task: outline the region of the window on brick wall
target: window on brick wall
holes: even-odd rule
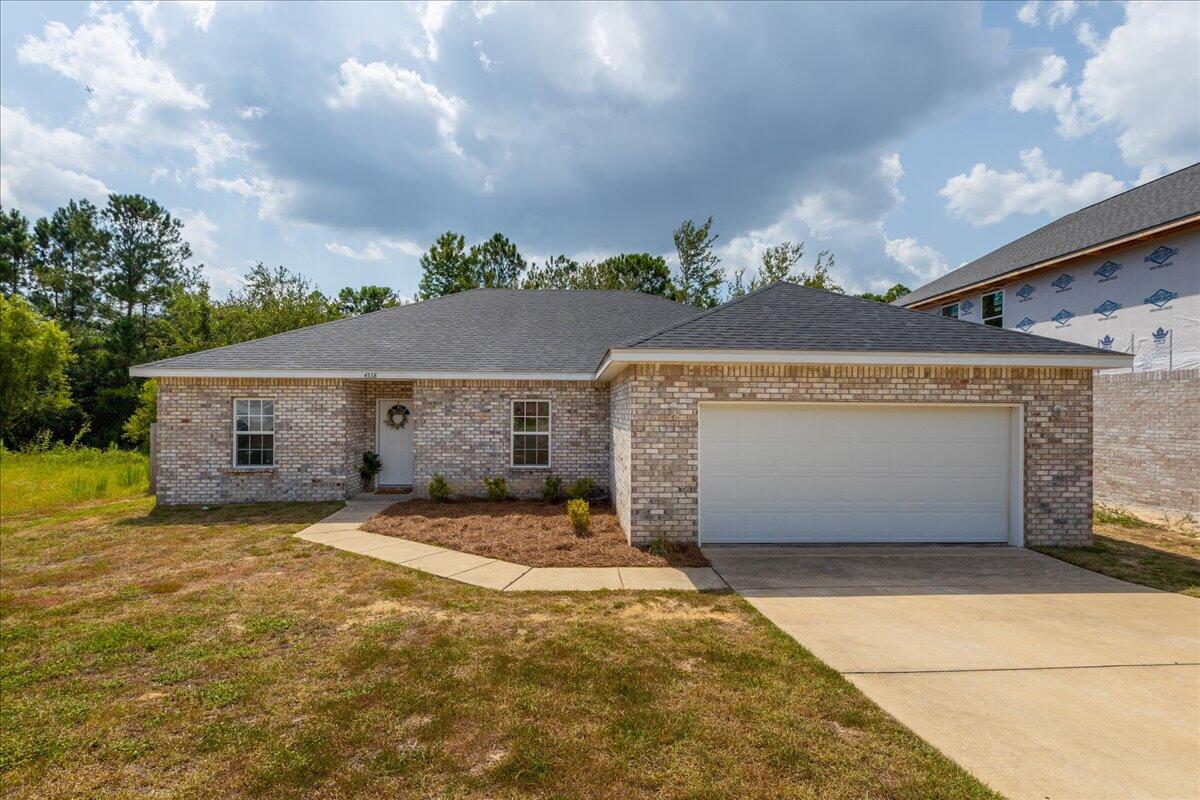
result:
[[[234,404],[234,465],[240,467],[268,467],[274,465],[274,401],[269,399],[235,399]]]
[[[513,400],[512,405],[512,452],[511,465],[515,467],[550,467],[550,402],[546,400]]]
[[[1003,291],[996,291],[982,296],[982,320],[985,325],[997,327],[1003,327]]]

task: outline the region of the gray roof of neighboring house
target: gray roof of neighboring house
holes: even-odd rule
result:
[[[658,297],[630,291],[527,291],[500,289],[478,289],[305,328],[265,338],[145,364],[138,367],[189,370],[363,370],[465,372],[593,373],[608,348],[615,342],[696,316],[699,310]]]
[[[925,313],[788,283],[777,283],[648,335],[634,336],[618,348],[843,351],[1009,354],[1016,355],[1114,355],[1110,352],[1074,343]]]
[[[983,281],[998,278],[1009,272],[1134,234],[1200,213],[1200,164],[1196,164],[1067,215],[982,257],[938,278],[895,301],[895,305],[909,306],[935,296]]]

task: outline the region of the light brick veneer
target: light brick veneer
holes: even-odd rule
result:
[[[538,497],[547,474],[554,472],[567,483],[583,477],[594,479],[599,489],[607,490],[609,474],[609,394],[607,384],[592,382],[550,381],[415,381],[413,385],[414,491],[423,495],[435,471],[444,475],[458,494],[482,495],[484,476],[503,476],[514,496]],[[511,468],[511,400],[551,400],[551,468]]]
[[[696,541],[698,520],[698,402],[708,400],[827,402],[1018,403],[1025,407],[1025,541],[1032,545],[1079,545],[1091,542],[1092,464],[1092,373],[1087,369],[823,366],[698,366],[638,365],[627,370],[613,387],[613,442],[625,441],[619,425],[630,427],[629,467],[614,468],[614,497],[628,496],[628,533],[633,544],[646,544],[661,536],[683,542]]]
[[[1095,381],[1095,493],[1097,498],[1110,503],[1141,506],[1200,514],[1200,369],[1097,375]]]
[[[340,380],[158,378],[158,498],[164,504],[215,503],[340,499],[357,490],[361,483],[356,470],[362,453],[353,454],[352,440],[357,433],[356,412],[363,394],[359,384]],[[275,400],[275,442],[276,466],[270,469],[233,468],[233,399],[249,397]]]
[[[422,495],[434,472],[442,472],[460,495],[482,495],[484,476],[504,476],[515,496],[538,496],[549,469],[510,468],[511,399],[549,399],[552,405],[552,470],[569,482],[586,476],[595,480],[599,488],[607,491],[609,474],[608,386],[587,382],[418,381],[414,382],[326,379],[218,379],[160,378],[158,397],[158,501],[164,504],[213,503],[342,499],[364,489],[358,470],[364,451],[375,449],[377,398],[409,398],[413,430],[415,491]],[[275,400],[275,466],[270,469],[233,468],[233,399],[255,397]]]

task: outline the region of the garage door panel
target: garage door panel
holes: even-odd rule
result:
[[[700,521],[702,542],[873,541],[1008,541],[1008,527],[1011,411],[985,407],[749,404],[701,406],[700,420]]]

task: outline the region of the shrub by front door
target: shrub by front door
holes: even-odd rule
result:
[[[382,469],[376,479],[378,486],[408,486],[412,484],[413,468],[412,419],[410,401],[403,399],[377,399],[377,450],[382,462]]]

